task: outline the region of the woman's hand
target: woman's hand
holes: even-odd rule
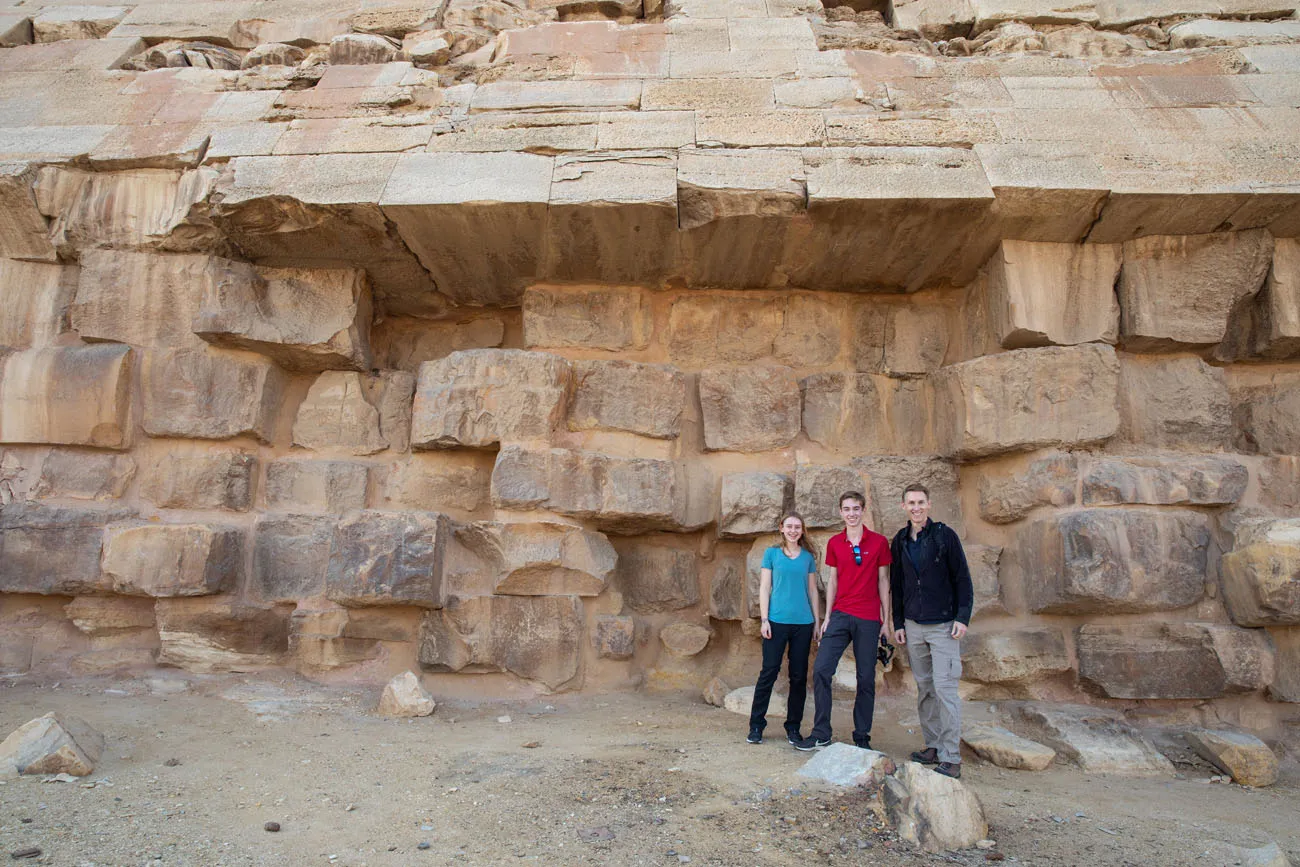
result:
[[[767,639],[772,639],[772,632],[770,622],[766,619],[763,618],[760,631],[762,638]]]

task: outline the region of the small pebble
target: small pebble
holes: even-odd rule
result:
[[[679,863],[683,864],[687,864],[691,862],[691,857],[686,855],[679,855],[678,858]]]
[[[512,722],[512,718],[508,715],[504,715],[497,718],[497,722],[503,724],[507,724]]]
[[[39,857],[42,853],[41,849],[37,847],[29,847],[11,852],[11,859],[16,860]]]
[[[541,746],[540,742],[536,741],[530,741],[522,744],[522,748],[531,749],[537,748]]]
[[[427,841],[422,841],[417,845],[417,849],[422,850],[427,850],[431,848],[431,844]]]
[[[985,857],[986,861],[995,862],[999,862],[1005,860],[1005,855],[1000,852],[986,852]]]
[[[996,846],[996,842],[991,839],[983,839],[976,842],[976,847],[982,850],[988,850],[992,849]]]
[[[425,831],[430,831],[434,830],[434,826],[430,824],[423,824],[420,826],[420,830]]]
[[[167,767],[174,767],[179,766],[182,764],[180,760],[174,757],[170,758],[163,762],[163,765]]]
[[[264,824],[264,830],[268,832],[278,832],[282,829],[280,823],[273,821],[269,821]]]

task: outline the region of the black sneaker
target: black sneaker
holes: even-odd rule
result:
[[[805,739],[798,730],[787,730],[787,738],[789,743],[796,746]]]
[[[751,728],[746,741],[750,744],[761,744],[763,739],[763,733],[762,729],[756,728]]]
[[[912,752],[910,757],[911,761],[926,765],[935,765],[939,763],[937,749],[932,747],[928,747],[922,750]]]
[[[859,748],[868,750],[872,749],[870,737],[862,739],[855,739],[854,744]]]
[[[961,775],[961,763],[941,762],[933,769],[937,773],[955,779],[960,779]]]
[[[812,751],[823,748],[828,742],[822,742],[817,740],[810,736],[796,741],[790,740],[795,749],[801,751]]]

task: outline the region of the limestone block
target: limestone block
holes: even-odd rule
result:
[[[680,658],[689,658],[697,655],[704,650],[712,636],[712,630],[705,626],[693,623],[679,621],[669,624],[662,629],[659,636],[664,648],[670,655]]]
[[[434,322],[412,319],[387,319],[372,330],[372,344],[375,349],[375,363],[382,368],[398,369],[416,373],[423,362],[440,359],[455,351],[470,349],[500,347],[504,339],[504,323],[498,317],[483,317],[461,322]]]
[[[31,21],[35,42],[40,43],[81,39],[99,39],[105,37],[130,11],[129,7],[87,5],[83,6],[59,6],[42,9]]]
[[[584,638],[582,607],[578,598],[570,596],[519,597],[512,595],[450,599],[445,610],[427,613],[422,624],[418,656],[421,665],[436,670],[506,671],[526,679],[537,681],[551,689],[564,688],[578,676]]]
[[[740,620],[744,618],[745,565],[732,557],[715,562],[708,580],[709,589],[708,610],[709,616],[718,620]]]
[[[335,520],[326,515],[265,515],[258,518],[253,531],[253,557],[249,588],[256,598],[269,603],[291,602],[323,595],[325,590],[325,578],[329,565]]]
[[[711,368],[701,371],[699,378],[705,445],[707,450],[762,451],[787,446],[799,432],[801,403],[799,385],[791,368],[772,365],[743,368]]]
[[[1135,613],[1183,608],[1198,601],[1204,592],[1209,534],[1206,516],[1192,511],[1143,509],[1124,510],[1090,509],[1035,519],[1022,526],[1009,550],[1012,569],[1021,576],[1032,612],[1082,614],[1107,613]]]
[[[1170,47],[1174,49],[1187,49],[1214,46],[1232,46],[1258,44],[1283,44],[1291,42],[1300,36],[1300,26],[1293,21],[1266,22],[1262,21],[1228,21],[1205,19],[1178,22],[1169,28]]]
[[[1292,456],[1281,456],[1264,459],[1258,469],[1259,483],[1259,494],[1261,505],[1271,509],[1278,515],[1285,515],[1291,513],[1300,513],[1300,457]]]
[[[1212,456],[1190,456],[1175,458],[1153,456],[1149,457],[1110,458],[1089,462],[1082,478],[1082,504],[1089,505],[1146,504],[1151,505],[1230,505],[1236,503],[1245,492],[1249,477],[1246,467],[1237,461],[1227,458]]]
[[[266,443],[271,440],[276,412],[281,407],[285,380],[284,374],[267,359],[255,355],[208,349],[163,349],[146,354],[142,377],[142,391],[144,399],[143,427],[150,436],[225,439],[250,434]]]
[[[0,13],[0,48],[6,48],[31,44],[33,40],[30,14],[14,13],[6,11],[5,13]]]
[[[679,435],[686,402],[687,382],[685,375],[674,366],[619,360],[582,360],[572,362],[573,392],[568,421],[572,430],[598,429],[627,431],[656,438],[671,439]]]
[[[369,472],[368,465],[358,462],[323,460],[280,459],[267,464],[265,499],[268,509],[283,511],[340,513],[365,507]]]
[[[204,524],[152,524],[118,523],[105,526],[103,549],[102,570],[106,580],[111,581],[114,592],[124,595],[166,597],[210,595],[234,589],[242,578],[244,553],[242,528]]]
[[[0,321],[0,346],[19,349],[51,346],[59,336],[68,330],[68,307],[75,291],[77,270],[73,267],[0,258],[0,299],[7,313]]]
[[[556,156],[550,192],[545,273],[556,280],[589,280],[608,283],[654,283],[671,273],[676,257],[678,228],[675,151],[634,151]],[[477,95],[494,85],[480,86]]]
[[[1150,236],[1125,242],[1118,292],[1122,312],[1121,339],[1125,348],[1135,351],[1163,350],[1178,347],[1203,347],[1218,343],[1226,336],[1229,313],[1239,300],[1254,295],[1263,285],[1273,253],[1273,237],[1261,229],[1241,232],[1186,236]]]
[[[895,772],[896,768],[892,759],[882,752],[861,748],[844,743],[834,743],[818,753],[795,773],[800,776],[843,787],[852,787],[882,784],[886,777]]]
[[[650,544],[619,545],[619,555],[616,573],[618,586],[630,608],[637,612],[648,613],[678,610],[696,605],[699,601],[698,559],[694,552]]]
[[[766,357],[774,352],[774,335],[780,333],[784,318],[781,301],[769,295],[747,293],[742,295],[714,293],[693,293],[679,297],[673,301],[669,316],[667,341],[669,355],[675,362],[702,367],[724,362],[746,362]]]
[[[1281,370],[1262,379],[1246,378],[1232,380],[1229,384],[1232,407],[1231,421],[1234,431],[1233,444],[1238,451],[1248,453],[1290,455],[1300,454],[1300,378],[1293,370]]]
[[[395,224],[400,235],[441,288],[457,303],[473,305],[507,305],[517,303],[526,285],[539,275],[542,263],[547,209],[551,194],[553,158],[525,153],[442,153],[400,155],[380,201],[384,214]]]
[[[829,448],[847,452],[885,454],[915,451],[929,452],[934,450],[933,438],[934,392],[928,380],[916,379],[899,379],[882,375],[835,372],[814,374],[801,380],[803,395],[803,428],[809,438]]]
[[[413,411],[412,444],[417,448],[485,446],[500,442],[548,438],[560,422],[571,377],[569,362],[558,356],[538,352],[486,349],[455,352],[443,359],[421,365]]]
[[[130,390],[133,350],[117,343],[27,350],[13,353],[4,358],[0,376],[0,443],[52,443],[120,449],[130,445]]]
[[[851,337],[855,367],[860,372],[875,373],[904,378],[920,376],[935,371],[943,362],[949,340],[946,312],[940,308],[918,304],[883,304],[873,299],[857,306]]]
[[[1200,756],[1231,776],[1234,782],[1246,786],[1260,787],[1272,785],[1277,779],[1279,761],[1268,745],[1254,736],[1243,732],[1206,730],[1202,729],[1183,733],[1187,742]]]
[[[777,532],[782,517],[791,505],[791,482],[788,476],[779,473],[759,472],[725,474],[721,481],[720,510],[717,533],[723,537],[747,537],[762,533]]]
[[[947,396],[940,434],[941,454],[964,459],[1049,446],[1085,444],[1107,440],[1117,432],[1120,418],[1116,408],[1119,383],[1119,365],[1112,348],[1098,343],[1074,347],[1052,347],[1016,350],[945,367],[935,375],[936,393]]]
[[[430,512],[398,512],[360,511],[346,515],[334,526],[326,578],[326,594],[329,599],[347,607],[404,604],[425,608],[437,608],[442,606],[443,559],[450,530],[446,516]]]
[[[837,527],[843,523],[839,513],[839,496],[851,490],[866,494],[868,486],[863,476],[852,467],[845,467],[803,464],[796,468],[794,484],[794,510],[803,516],[808,528]]]
[[[269,357],[286,370],[304,372],[343,369],[366,371],[371,367],[369,332],[371,320],[371,291],[365,271],[353,269],[262,268],[249,279],[225,280],[204,286],[199,311],[193,323],[194,332],[215,346],[256,351]]]
[[[121,342],[142,346],[202,346],[191,329],[202,296],[222,285],[230,286],[257,279],[252,266],[199,254],[166,254],[112,250],[86,250],[81,257],[82,267],[75,300],[70,312],[72,326],[84,339]]]
[[[247,511],[251,505],[252,481],[257,462],[255,456],[246,452],[231,451],[200,454],[170,453],[161,456],[141,474],[139,493],[142,498],[161,508],[188,509],[219,509],[231,511]]]
[[[983,683],[1022,684],[1071,669],[1063,632],[1057,627],[1027,627],[992,631],[975,630],[962,641],[963,677]]]
[[[302,48],[281,42],[266,42],[255,46],[246,53],[241,62],[241,69],[248,69],[267,66],[296,66],[305,58],[306,53]]]
[[[38,208],[33,189],[36,173],[35,168],[25,163],[11,162],[0,162],[0,257],[54,263],[56,255],[45,217]],[[6,27],[6,23],[14,20],[8,16],[0,16],[0,43],[11,39],[15,30],[30,29],[29,19],[21,17],[17,26]]]
[[[124,495],[136,472],[136,463],[130,456],[65,450],[51,450],[41,463],[40,476],[32,490],[32,496],[37,499],[64,498],[91,500],[116,499]]]
[[[128,631],[152,629],[155,623],[154,604],[152,599],[111,596],[78,596],[63,609],[78,630],[90,636],[110,636]]]
[[[387,371],[371,376],[349,371],[326,371],[318,376],[298,410],[293,429],[293,445],[316,450],[341,450],[356,455],[374,454],[387,448],[402,450],[407,446],[410,421],[409,403],[415,387],[415,376],[402,371]]]
[[[917,483],[924,485],[930,492],[932,520],[944,522],[961,535],[964,525],[959,494],[957,470],[952,463],[933,456],[862,456],[853,460],[852,465],[868,482],[871,511],[871,528],[889,537],[909,521],[902,507],[903,491],[908,484]]]
[[[1071,453],[1055,452],[1030,462],[1021,472],[1009,477],[1001,477],[985,474],[980,476],[979,493],[981,518],[991,523],[1004,524],[1020,520],[1036,507],[1049,505],[1059,507],[1073,505],[1076,501],[1076,489],[1078,482],[1078,459]]]
[[[407,460],[389,464],[379,485],[379,501],[385,508],[472,512],[489,502],[493,455],[482,453],[448,451],[412,454]]]
[[[603,534],[568,525],[555,523],[518,523],[479,522],[457,529],[456,539],[479,556],[493,583],[493,593],[500,595],[543,596],[596,596],[603,592],[617,562],[617,553]]]
[[[637,109],[641,95],[641,81],[609,79],[604,80],[554,81],[499,81],[480,86],[475,92],[471,105],[471,112],[515,110],[594,110]]]
[[[973,617],[1009,613],[1001,597],[1001,586],[999,576],[999,568],[1002,552],[1002,547],[967,543],[963,545],[972,579],[974,598]]]
[[[591,641],[598,657],[612,659],[631,659],[635,649],[635,624],[632,616],[622,615],[599,615],[595,618]]]
[[[1092,2],[1076,3],[1070,2],[1044,3],[1031,0],[970,0],[976,16],[972,36],[1011,21],[1043,25],[1095,24],[1100,20]]]
[[[1233,422],[1226,379],[1222,369],[1211,367],[1197,357],[1155,358],[1122,355],[1120,365],[1120,396],[1121,438],[1126,442],[1157,448],[1212,452],[1226,449],[1230,445]]]
[[[1269,685],[1268,696],[1275,701],[1295,703],[1300,702],[1300,629],[1288,628],[1270,630],[1277,647],[1277,674],[1275,680]]]
[[[413,672],[408,670],[390,680],[383,690],[377,710],[380,715],[399,718],[411,718],[428,716],[433,713],[436,704],[431,695],[420,683],[418,676]]]
[[[883,794],[886,808],[901,839],[930,852],[968,848],[988,836],[988,826],[979,798],[959,781],[933,772],[930,768],[908,761],[898,769],[896,775],[886,780]]]
[[[725,697],[730,691],[730,687],[721,678],[713,677],[704,688],[702,692],[702,697],[707,705],[717,707],[725,707]]]
[[[1118,337],[1119,309],[1114,290],[1121,263],[1120,245],[1050,243],[1004,240],[989,265],[989,306],[995,336],[1006,349],[1051,345],[1071,345],[1096,341],[1115,343]]]
[[[1075,705],[1027,704],[1014,708],[1018,719],[1032,732],[1035,739],[1053,748],[1064,757],[1077,763],[1084,772],[1122,776],[1170,776],[1175,772],[1173,766],[1146,737],[1129,725],[1119,711]]]
[[[1090,623],[1080,628],[1077,639],[1080,678],[1110,697],[1140,699],[1216,698],[1228,692],[1241,692],[1264,686],[1258,681],[1272,663],[1270,649],[1244,631],[1218,625],[1194,623],[1146,623],[1115,626]],[[1229,629],[1239,635],[1225,634]]]
[[[0,513],[0,591],[8,593],[32,593],[50,595],[69,595],[110,592],[112,584],[100,571],[103,530],[106,524],[135,516],[131,510],[120,508],[105,510],[74,509],[15,502],[6,505]]]
[[[1002,768],[1040,771],[1050,767],[1057,753],[1051,748],[1019,736],[1004,728],[976,723],[964,725],[961,739],[963,743],[983,759]]]
[[[1232,550],[1223,556],[1221,566],[1224,601],[1234,622],[1241,626],[1300,625],[1300,527],[1300,519],[1256,520],[1243,523],[1237,530]]]
[[[156,610],[160,643],[158,663],[198,673],[251,671],[277,664],[288,647],[288,618],[282,611],[250,605],[226,596],[159,599]]]
[[[73,776],[86,776],[93,773],[102,753],[104,745],[104,736],[80,718],[50,712],[21,726],[0,742],[0,772],[23,774],[69,774]]]
[[[748,717],[751,712],[755,687],[751,685],[731,690],[724,698],[723,706],[727,711]],[[787,697],[782,693],[774,690],[771,694],[768,708],[767,717],[784,717],[787,712]]]
[[[1293,238],[1277,238],[1274,242],[1273,262],[1264,287],[1259,296],[1259,308],[1254,337],[1253,350],[1265,358],[1282,359],[1294,358],[1300,355],[1300,240]]]
[[[329,43],[329,63],[334,66],[351,65],[383,64],[394,60],[400,48],[400,43],[390,38],[376,34],[346,33],[334,37]]]
[[[810,293],[799,292],[786,295],[780,330],[773,335],[772,354],[777,361],[796,367],[810,367],[836,362],[840,354],[843,326],[842,322],[843,308],[838,299],[832,300]],[[918,314],[918,319],[924,318],[924,314]]]
[[[67,202],[56,215],[51,232],[55,244],[61,248],[82,250],[99,247],[122,249],[157,249],[192,250],[216,239],[210,226],[191,220],[191,212],[212,193],[218,172],[205,167],[186,171],[148,168],[87,174],[76,185]]]
[[[614,350],[646,348],[652,327],[650,300],[643,289],[628,287],[532,286],[523,293],[523,315],[524,342],[527,347],[578,347]]]

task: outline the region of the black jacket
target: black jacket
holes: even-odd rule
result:
[[[969,624],[973,607],[973,586],[963,547],[956,533],[944,523],[929,520],[918,535],[920,546],[915,563],[908,553],[909,524],[899,531],[891,541],[891,599],[895,629],[901,629],[905,619],[924,624],[930,624],[954,621]]]

